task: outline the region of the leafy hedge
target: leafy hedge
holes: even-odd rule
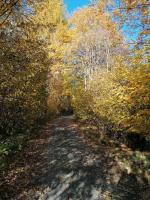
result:
[[[102,70],[98,73],[94,75],[92,81],[89,82],[90,86],[89,90],[86,90],[82,87],[78,88],[74,96],[73,101],[73,105],[75,109],[77,114],[82,118],[86,119],[91,118],[89,119],[97,118],[105,124],[109,126],[109,125],[113,125],[113,129],[118,131],[120,130],[124,132],[140,134],[147,136],[149,135],[150,128],[148,119],[150,115],[150,110],[149,112],[150,104],[150,98],[149,93],[150,87],[149,80],[150,74],[148,68],[148,64],[139,63],[134,67],[130,68],[121,61],[117,61],[115,67],[109,72]]]

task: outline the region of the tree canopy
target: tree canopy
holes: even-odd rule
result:
[[[149,107],[149,91],[150,87],[149,82],[150,75],[149,70],[149,6],[149,2],[145,0],[135,1],[127,1],[123,0],[113,1],[93,1],[93,3],[85,8],[79,9],[70,17],[66,17],[65,11],[65,7],[62,0],[42,0],[32,1],[11,0],[9,1],[0,1],[0,79],[1,83],[0,88],[0,137],[6,139],[9,137],[22,133],[26,134],[42,120],[48,115],[54,116],[67,112],[74,112],[77,118],[81,120],[86,120],[93,123],[98,127],[102,125],[113,132],[121,131],[126,134],[137,134],[148,139],[150,128],[148,119],[150,114]],[[129,28],[132,35],[127,34]]]

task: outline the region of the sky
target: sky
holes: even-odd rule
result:
[[[92,0],[64,0],[64,3],[66,7],[67,11],[68,14],[70,15],[76,10],[79,8],[85,7],[86,6],[90,4]],[[126,31],[130,28],[128,26],[124,26],[122,29],[122,31],[125,37],[126,41],[131,42],[132,39],[133,41],[136,40],[139,33],[139,30],[137,30],[137,32],[132,35],[133,34],[127,33],[129,31]],[[131,29],[130,31],[132,31]]]
[[[64,0],[65,6],[66,4],[67,11],[70,15],[72,13],[77,9],[83,7],[89,4],[90,4],[91,1],[89,0]]]

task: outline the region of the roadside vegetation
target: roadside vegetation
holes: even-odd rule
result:
[[[16,153],[22,149],[30,137],[37,134],[40,124],[47,118],[64,114],[74,113],[78,121],[87,124],[85,135],[100,144],[111,145],[115,148],[124,148],[126,153],[116,154],[119,164],[126,166],[126,170],[141,174],[150,182],[150,157],[149,153],[150,147],[150,126],[149,122],[150,110],[149,112],[150,104],[149,37],[149,31],[148,27],[149,17],[149,3],[145,0],[135,1],[127,1],[123,0],[115,1],[98,1],[93,3],[89,6],[78,10],[68,19],[66,16],[63,2],[59,0],[30,1],[12,0],[7,3],[4,1],[0,1],[0,77],[1,81],[0,90],[0,167],[5,168],[9,156]],[[132,35],[126,32],[131,29]]]

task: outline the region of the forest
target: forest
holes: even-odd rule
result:
[[[76,10],[73,14],[68,15],[63,0],[17,0],[3,1],[0,1],[0,121],[0,169],[5,169],[8,164],[8,160],[11,155],[17,155],[26,145],[31,137],[37,137],[38,130],[48,121],[63,115],[74,115],[77,122],[84,125],[90,127],[88,135],[95,141],[101,144],[115,148],[117,146],[125,146],[133,151],[134,157],[130,156],[133,168],[140,167],[145,177],[150,181],[150,125],[149,121],[150,113],[150,92],[149,35],[150,31],[149,26],[149,9],[150,3],[146,0],[106,0],[92,1],[90,5]]]

